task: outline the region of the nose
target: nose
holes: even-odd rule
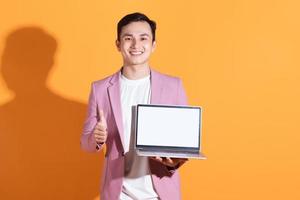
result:
[[[138,40],[134,38],[133,39],[131,44],[131,48],[137,48],[139,44]]]

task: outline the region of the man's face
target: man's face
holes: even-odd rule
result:
[[[155,47],[155,42],[156,41],[152,42],[152,34],[150,25],[146,22],[140,21],[142,22],[132,22],[123,27],[120,34],[120,41],[117,40],[116,43],[118,49],[121,53],[123,58],[124,65],[138,65],[147,64],[151,54],[154,51]]]

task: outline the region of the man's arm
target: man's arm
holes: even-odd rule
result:
[[[84,124],[83,131],[81,137],[81,148],[86,151],[91,152],[95,152],[99,151],[103,148],[103,144],[105,143],[97,143],[96,140],[94,133],[94,130],[97,124],[97,106],[95,93],[94,86],[92,83],[91,88],[88,104],[87,116]]]
[[[189,159],[181,158],[169,158],[155,157],[150,158],[153,159],[159,162],[165,166],[167,171],[172,174]],[[181,79],[178,78],[177,85],[177,105],[188,105],[186,93],[183,86]]]
[[[180,105],[188,105],[188,103],[186,93],[183,86],[181,79],[178,79],[177,95],[177,104]]]

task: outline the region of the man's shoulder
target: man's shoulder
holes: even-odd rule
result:
[[[158,78],[169,82],[169,81],[172,82],[176,82],[181,79],[177,76],[172,75],[165,73],[157,71],[152,69],[153,73],[154,72]]]
[[[165,73],[159,72],[154,70],[155,75],[157,78],[158,79],[163,82],[164,85],[171,85],[171,86],[173,85],[174,87],[174,84],[179,85],[177,84],[181,82],[181,81],[180,77],[172,75]]]
[[[101,79],[96,80],[92,82],[92,85],[96,88],[106,87],[110,84],[110,80],[111,81],[113,77],[117,75],[117,71],[116,73],[112,74]]]

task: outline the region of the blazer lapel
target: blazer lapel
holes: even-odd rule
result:
[[[124,152],[124,139],[122,113],[121,103],[120,90],[120,79],[119,79],[121,71],[120,71],[116,73],[115,73],[110,80],[111,86],[108,87],[108,91],[111,105],[113,113],[116,123],[120,137],[123,149]]]
[[[150,104],[158,104],[160,103],[161,95],[161,90],[162,90],[160,74],[151,68],[150,70],[151,76],[150,75],[151,81],[151,95]]]

